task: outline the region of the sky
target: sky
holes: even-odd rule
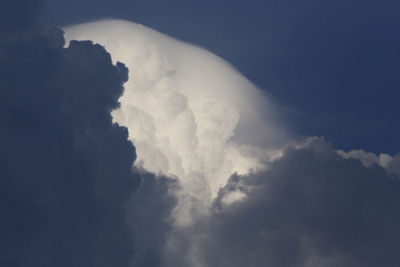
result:
[[[80,266],[91,267],[217,267],[221,266],[326,267],[397,267],[399,262],[400,184],[400,125],[397,118],[399,38],[397,32],[400,25],[396,1],[220,1],[191,3],[186,1],[79,1],[3,0],[0,19],[0,265],[14,267]]]
[[[400,8],[398,1],[391,0],[379,1],[374,0],[360,1],[319,1],[313,0],[291,1],[272,0],[264,1],[253,0],[247,1],[200,1],[194,2],[174,0],[170,1],[128,1],[124,0],[108,1],[53,0],[46,3],[42,21],[48,24],[64,25],[102,18],[118,18],[140,23],[177,38],[204,47],[231,63],[242,73],[261,88],[269,92],[284,108],[282,116],[286,116],[293,130],[299,134],[325,136],[338,147],[344,149],[365,149],[377,153],[396,153],[400,145],[399,140],[400,128],[397,117],[398,112],[399,84],[397,77],[398,70],[400,38],[398,34],[400,21],[396,11]]]

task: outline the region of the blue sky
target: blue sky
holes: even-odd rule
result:
[[[189,1],[83,1],[73,0],[69,1],[55,0],[46,2],[43,22],[59,25],[72,24],[107,17],[125,19],[146,25],[177,38],[199,45],[215,53],[231,63],[253,82],[270,93],[283,107],[283,115],[292,129],[298,134],[324,136],[338,147],[344,149],[364,149],[368,151],[394,153],[400,148],[400,125],[398,118],[399,111],[398,104],[400,83],[398,78],[400,53],[400,38],[398,33],[400,29],[400,20],[397,11],[400,7],[398,1],[342,1],[318,1],[314,0],[300,1]]]
[[[187,1],[3,0],[0,19],[0,266],[59,267],[222,267],[272,266],[277,267],[399,267],[400,212],[399,85],[400,30],[399,5],[396,1],[213,1],[191,2]],[[64,28],[57,27],[105,17],[128,20],[107,20]],[[232,63],[233,68],[214,54]],[[256,86],[234,68],[250,79]]]

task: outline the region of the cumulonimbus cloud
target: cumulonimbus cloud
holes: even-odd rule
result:
[[[123,61],[130,69],[130,77],[121,100],[121,108],[113,112],[113,119],[128,128],[130,137],[137,149],[138,158],[136,166],[157,174],[175,177],[180,184],[156,182],[151,175],[148,192],[162,192],[163,199],[155,197],[154,204],[148,195],[140,192],[136,198],[150,201],[143,206],[165,207],[168,211],[154,210],[154,214],[143,212],[142,207],[133,205],[132,210],[145,221],[163,221],[169,230],[160,231],[156,247],[157,256],[144,257],[140,266],[151,266],[151,259],[158,259],[157,264],[164,266],[288,266],[320,267],[343,266],[376,266],[380,262],[387,266],[397,266],[398,258],[395,254],[398,235],[396,226],[400,221],[397,204],[399,203],[398,156],[368,154],[363,151],[335,151],[324,139],[314,138],[292,142],[285,128],[280,125],[275,105],[264,94],[226,62],[201,48],[181,42],[138,24],[122,21],[108,20],[64,28],[67,39],[92,40],[105,46],[115,60]],[[170,188],[178,202],[174,208],[169,200],[167,205],[161,205]],[[157,211],[164,215],[159,220]],[[165,221],[171,211],[171,220]]]
[[[20,22],[17,18],[26,13],[34,17],[32,6],[36,1],[12,1],[12,10],[8,9],[7,1],[2,2],[2,12],[11,12],[0,20],[7,22],[1,25],[0,36],[0,234],[0,266],[57,266],[61,267],[72,266],[102,267],[109,266],[121,267],[129,265],[133,252],[130,230],[126,226],[125,205],[132,193],[138,186],[141,179],[139,174],[132,171],[132,165],[136,157],[134,147],[128,139],[128,130],[112,122],[111,111],[119,106],[118,100],[123,91],[123,84],[128,80],[128,70],[122,63],[112,64],[111,58],[104,48],[89,41],[82,42],[74,41],[65,49],[62,29],[31,24],[30,20]]]
[[[165,257],[169,266],[232,266],[237,267],[250,266],[333,267],[337,266],[352,267],[397,266],[400,259],[398,254],[400,233],[397,228],[400,221],[400,181],[398,177],[390,175],[378,165],[364,166],[359,159],[346,159],[333,150],[332,146],[321,138],[310,138],[300,146],[290,146],[282,152],[283,156],[270,164],[268,170],[253,173],[246,175],[234,175],[220,192],[210,214],[196,221],[190,235],[178,232],[170,241],[169,252]],[[246,199],[229,205],[222,203],[225,196],[238,191],[246,195]]]
[[[113,60],[124,62],[130,70],[130,78],[125,87],[125,92],[121,100],[121,108],[113,113],[114,120],[129,128],[130,136],[136,147],[138,156],[136,164],[151,172],[177,177],[183,189],[183,198],[196,204],[196,211],[207,212],[206,207],[226,183],[230,175],[237,173],[246,174],[249,170],[263,167],[262,161],[273,155],[260,148],[272,148],[284,142],[287,134],[283,127],[278,126],[277,113],[271,101],[250,82],[225,61],[203,49],[177,40],[135,23],[115,20],[108,20],[64,28],[67,40],[75,39],[82,40],[89,39],[104,46],[112,55]],[[186,203],[177,217],[182,224],[189,223],[191,215]]]

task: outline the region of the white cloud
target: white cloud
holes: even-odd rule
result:
[[[257,88],[230,65],[218,57],[203,49],[177,40],[135,23],[113,20],[108,20],[64,28],[67,40],[75,39],[80,40],[89,39],[104,46],[111,54],[114,61],[120,61],[126,64],[130,71],[130,78],[125,86],[126,90],[121,100],[121,108],[113,113],[113,117],[116,122],[128,127],[130,135],[137,149],[137,164],[151,172],[177,177],[183,187],[182,196],[186,203],[180,205],[177,220],[181,223],[190,222],[192,206],[196,205],[196,210],[207,210],[208,205],[228,179],[235,172],[244,174],[253,169],[263,168],[263,163],[270,155],[264,149],[283,143],[286,138],[286,132],[276,125],[276,114],[272,103]],[[191,206],[187,204],[188,199],[192,199]]]
[[[165,236],[160,237],[163,243],[162,266],[264,266],[268,264],[272,266],[375,266],[376,261],[383,260],[385,266],[397,266],[398,259],[392,252],[399,220],[397,204],[392,201],[398,201],[399,182],[388,175],[400,174],[400,155],[374,154],[362,150],[336,151],[321,138],[313,137],[300,142],[289,139],[287,131],[278,125],[276,108],[264,94],[226,62],[201,48],[179,41],[140,25],[123,21],[109,20],[74,26],[66,28],[66,39],[90,39],[105,46],[115,61],[121,61],[130,68],[130,77],[121,101],[121,108],[113,113],[114,120],[128,128],[138,154],[137,165],[153,173],[176,177],[181,187],[173,186],[178,203],[172,210],[173,226]],[[143,222],[160,220],[157,216],[144,218]],[[154,203],[161,207],[164,200],[159,197]],[[139,196],[150,201],[145,191]],[[152,203],[146,203],[142,207],[151,207]],[[162,209],[163,218],[169,213]],[[147,239],[139,233],[139,238]]]

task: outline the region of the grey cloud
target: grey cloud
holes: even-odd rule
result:
[[[400,154],[396,154],[395,156],[391,158],[391,159],[384,168],[391,174],[395,174],[399,176],[400,178]]]
[[[38,17],[39,13],[43,6],[43,0],[2,0],[1,4],[0,13],[0,33],[11,33],[25,30],[34,27]]]
[[[132,266],[145,267],[151,267],[162,266],[162,257],[167,235],[172,229],[172,215],[171,213],[177,202],[174,192],[179,189],[179,185],[177,181],[170,178],[155,175],[138,169],[143,179],[138,189],[131,197],[128,206],[128,222],[132,230],[135,234],[134,238],[135,242],[134,251],[135,249],[135,255],[132,262]]]
[[[176,244],[180,245],[179,250],[184,251],[178,261],[172,255],[169,259],[172,266],[261,266],[294,267],[307,266],[330,267],[336,266],[349,267],[383,266],[396,267],[400,259],[398,252],[400,233],[398,226],[400,222],[400,180],[386,173],[384,169],[376,165],[367,168],[357,159],[345,159],[334,151],[330,145],[321,139],[313,138],[304,148],[286,150],[283,157],[271,164],[268,170],[244,176],[234,175],[226,186],[221,190],[211,215],[198,222],[190,231],[190,235],[182,235]],[[222,200],[224,196],[236,191],[244,192],[247,197],[230,205],[225,205]]]
[[[1,8],[1,13],[10,12],[1,27],[8,27],[0,32],[0,224],[0,265],[10,267],[61,266],[97,266],[129,266],[133,253],[133,239],[131,231],[126,223],[126,204],[140,181],[140,175],[131,169],[136,156],[134,146],[129,142],[127,129],[112,122],[110,112],[119,106],[118,99],[128,78],[128,69],[121,63],[113,65],[110,56],[104,48],[89,41],[72,43],[65,49],[63,34],[60,29],[41,26],[33,23],[34,13],[30,13],[35,1],[16,1]],[[19,22],[17,17],[26,13],[28,18],[22,17]]]
[[[88,41],[80,42],[74,41],[65,49],[62,31],[56,28],[42,27],[35,24],[39,2],[22,1],[7,1],[7,9],[1,9],[0,58],[0,265],[9,267],[64,266],[114,266],[208,266],[337,267],[398,266],[399,258],[400,188],[399,179],[389,173],[399,173],[400,157],[395,155],[383,168],[377,164],[368,164],[366,168],[360,158],[343,158],[322,139],[313,139],[302,149],[287,148],[282,157],[271,164],[267,170],[243,176],[234,175],[220,192],[209,216],[203,216],[188,228],[172,228],[170,217],[177,200],[169,193],[178,187],[177,181],[130,169],[136,157],[134,146],[129,142],[127,129],[112,122],[110,112],[119,106],[118,99],[128,78],[128,71],[122,63],[113,65],[109,54],[100,46]],[[224,197],[238,190],[247,197],[230,205],[223,204]]]
[[[389,175],[398,175],[400,178],[400,154],[398,154],[391,156],[385,153],[382,153],[378,155],[370,152],[366,152],[363,150],[352,150],[348,152],[343,151],[339,149],[338,153],[345,158],[351,158],[360,160],[363,165],[367,167],[371,167],[375,165],[381,166],[386,170]]]

